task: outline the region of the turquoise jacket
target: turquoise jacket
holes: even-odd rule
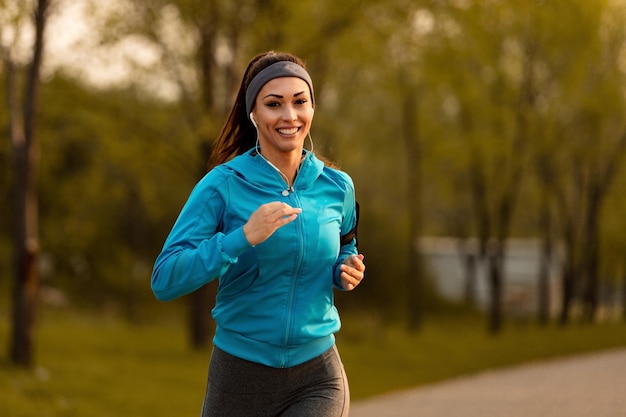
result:
[[[240,358],[273,367],[292,367],[318,356],[334,344],[334,333],[340,329],[340,320],[334,304],[333,287],[341,289],[339,266],[346,257],[357,253],[354,241],[340,246],[340,238],[356,226],[355,198],[353,182],[347,174],[327,166],[307,151],[291,191],[284,197],[286,185],[280,174],[252,149],[251,150],[213,169],[196,185],[173,227],[154,265],[151,283],[155,296],[162,301],[171,300],[189,293],[214,279],[219,278],[218,294],[212,313],[216,323],[214,344],[222,350]],[[252,247],[244,236],[243,226],[254,211],[261,205],[273,201],[280,201],[302,209],[296,220],[280,228],[267,241]]]

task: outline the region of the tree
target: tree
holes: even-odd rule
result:
[[[617,174],[619,165],[626,151],[626,141],[622,117],[625,102],[620,92],[624,85],[624,75],[617,60],[624,47],[623,10],[607,1],[592,5],[585,2],[559,4],[550,4],[549,13],[562,15],[566,21],[579,21],[577,26],[562,25],[556,30],[544,18],[543,25],[542,73],[545,82],[542,86],[542,101],[551,103],[542,114],[543,133],[535,140],[535,164],[545,198],[542,218],[545,247],[551,246],[550,241],[558,235],[563,246],[562,265],[562,302],[559,321],[563,324],[568,323],[574,302],[580,301],[585,319],[590,320],[595,316],[598,296],[601,235],[602,208]],[[575,43],[578,48],[566,48]],[[559,216],[554,215],[554,209],[558,210]]]
[[[441,24],[435,28],[442,38],[432,44],[426,66],[433,65],[428,71],[444,91],[442,100],[457,102],[452,121],[458,126],[452,131],[465,139],[457,144],[462,147],[464,189],[469,193],[471,204],[471,223],[478,240],[477,257],[486,265],[489,294],[488,332],[497,334],[502,328],[502,307],[505,281],[504,264],[506,253],[506,242],[510,235],[516,206],[524,175],[525,162],[528,149],[529,117],[534,105],[535,93],[533,68],[536,43],[532,29],[532,14],[525,10],[514,14],[510,4],[473,2],[446,6],[434,6],[433,10]],[[452,60],[452,70],[442,75],[437,72],[446,58]],[[521,3],[515,3],[518,9],[523,9]]]
[[[89,301],[127,301],[131,310],[130,275],[135,276],[134,289],[152,297],[145,283],[150,265],[193,183],[206,171],[206,155],[230,105],[244,65],[253,54],[269,49],[291,51],[304,57],[313,76],[319,105],[312,133],[316,151],[332,159],[353,176],[361,205],[360,246],[368,260],[368,279],[355,296],[337,293],[337,304],[391,314],[410,321],[428,311],[436,297],[428,286],[428,271],[416,271],[416,233],[460,236],[468,270],[468,300],[472,300],[474,277],[491,262],[495,286],[491,299],[500,300],[507,283],[501,271],[507,236],[544,236],[545,265],[558,258],[563,265],[567,312],[584,301],[591,311],[607,276],[623,276],[623,238],[619,233],[623,202],[614,196],[624,184],[620,143],[623,115],[623,72],[614,63],[621,53],[623,18],[608,6],[617,2],[554,1],[410,2],[405,0],[357,2],[265,0],[162,0],[91,2],[89,29],[90,58],[118,48],[130,57],[128,76],[120,85],[93,88],[73,72],[46,73],[40,97],[45,109],[38,128],[42,150],[40,185],[42,255],[53,260],[54,272],[41,274],[45,283],[89,295]],[[197,310],[190,309],[191,341],[209,341],[211,295],[197,293]],[[546,319],[548,287],[544,268],[541,318]],[[1,168],[9,152],[9,140],[0,148]],[[13,179],[13,172],[0,178],[4,199],[8,181]],[[152,60],[132,60],[147,52]],[[74,200],[78,188],[86,199]],[[0,245],[8,246],[3,228]],[[590,243],[601,248],[594,257]],[[25,60],[14,60],[20,70]],[[0,268],[6,269],[2,251]]]
[[[409,216],[409,226],[410,236],[415,237],[411,242],[411,254],[409,258],[409,273],[407,277],[408,313],[408,326],[410,331],[416,331],[421,328],[423,317],[424,283],[423,285],[424,276],[420,249],[415,243],[422,232],[421,228],[422,188],[421,184],[422,162],[422,152],[420,144],[418,113],[418,100],[419,90],[412,86],[407,88],[402,103],[402,123],[403,129],[402,134],[405,145],[406,153],[407,179],[407,196]],[[400,78],[406,79],[405,75]]]
[[[212,140],[216,137],[238,81],[236,76],[241,35],[248,24],[250,3],[244,0],[230,2],[216,1],[179,0],[174,2],[164,1],[137,1],[120,3],[120,9],[125,11],[124,15],[113,8],[103,26],[103,38],[111,45],[130,37],[140,37],[162,57],[160,69],[166,78],[176,86],[178,104],[185,123],[185,130],[191,132],[192,148],[195,155],[189,155],[190,159],[199,162],[191,166],[196,181],[207,172],[206,162],[211,150]],[[198,349],[209,346],[213,328],[210,315],[216,284],[211,282],[188,296],[190,345]],[[181,39],[186,39],[185,46],[181,48]]]
[[[15,206],[14,265],[12,327],[10,350],[10,358],[13,363],[29,367],[34,361],[34,325],[38,301],[39,279],[38,264],[40,248],[39,239],[38,189],[37,184],[39,157],[39,147],[36,134],[40,76],[44,47],[44,36],[49,7],[49,0],[38,0],[33,7],[32,16],[35,34],[31,57],[26,67],[22,97],[18,92],[21,83],[18,79],[19,65],[15,62],[11,48],[2,47],[2,57],[5,69],[7,105],[9,113],[9,134],[13,149],[15,177]],[[22,30],[22,21],[18,17],[16,30]]]

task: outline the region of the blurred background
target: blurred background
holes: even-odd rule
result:
[[[269,50],[292,52],[304,59],[315,83],[317,110],[312,132],[316,152],[333,160],[353,177],[360,206],[359,248],[365,255],[368,279],[355,292],[337,295],[337,305],[347,318],[359,316],[357,329],[367,333],[393,325],[415,335],[439,318],[471,321],[483,333],[496,336],[521,323],[562,326],[624,321],[626,290],[626,2],[619,0],[298,0],[5,0],[0,2],[0,285],[1,340],[7,341],[6,364],[37,366],[37,353],[47,349],[37,341],[38,323],[46,323],[46,311],[70,311],[72,316],[89,315],[95,328],[113,319],[135,326],[171,321],[182,331],[185,347],[203,350],[211,344],[214,283],[179,301],[163,305],[154,300],[149,286],[152,264],[192,187],[206,171],[207,156],[232,103],[246,64],[255,54]]]

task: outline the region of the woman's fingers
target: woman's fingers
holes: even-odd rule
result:
[[[342,283],[344,288],[349,291],[355,288],[360,284],[364,277],[365,265],[363,262],[364,256],[361,254],[348,257],[341,266],[341,275]]]
[[[260,206],[250,217],[248,221],[244,226],[244,233],[250,244],[255,245],[261,243],[267,239],[279,228],[291,222],[296,219],[298,214],[303,210],[292,207],[287,204],[279,202],[272,202]]]

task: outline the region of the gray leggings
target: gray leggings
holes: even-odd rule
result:
[[[202,410],[201,417],[347,417],[349,412],[349,390],[345,371],[335,345],[321,355],[296,367],[278,369],[239,359],[215,347],[211,359],[206,395]]]

